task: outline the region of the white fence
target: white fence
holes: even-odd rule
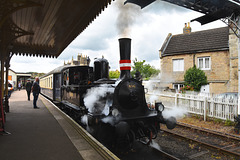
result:
[[[175,106],[180,107],[184,107],[190,113],[198,114],[199,115],[203,115],[205,121],[207,116],[210,117],[226,120],[229,120],[234,121],[234,116],[237,115],[238,111],[238,103],[237,99],[223,99],[208,97],[196,95],[188,94],[180,94],[178,93],[176,94],[168,92],[164,93],[148,93],[146,96],[148,102],[150,100],[153,95],[157,101],[162,101],[165,106],[167,107],[171,107]]]

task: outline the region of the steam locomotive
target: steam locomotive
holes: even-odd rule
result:
[[[162,112],[164,109],[164,105],[160,102],[155,103],[155,109],[153,110],[148,108],[145,97],[145,91],[144,87],[140,81],[130,75],[131,65],[130,55],[131,49],[131,39],[127,38],[119,38],[120,56],[120,76],[118,80],[109,80],[109,64],[107,60],[103,58],[95,59],[94,63],[94,67],[86,66],[62,66],[54,70],[40,78],[40,85],[42,89],[41,93],[54,101],[61,102],[61,108],[70,115],[77,121],[83,125],[89,132],[107,147],[120,147],[118,148],[129,146],[136,140],[145,139],[145,142],[149,143],[152,139],[156,137],[160,129],[160,123],[166,124],[169,129],[173,129],[176,125],[176,119],[172,117],[168,119],[163,119]]]

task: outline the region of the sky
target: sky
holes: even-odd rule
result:
[[[60,55],[58,58],[46,58],[36,57],[18,56],[14,55],[10,62],[10,68],[16,72],[32,72],[47,73],[56,68],[64,64],[64,62],[70,61],[72,58],[76,59],[78,54],[86,55],[90,57],[91,61],[90,65],[93,65],[94,58],[101,58],[103,55],[109,62],[110,70],[119,70],[119,47],[118,38],[131,38],[131,60],[146,61],[145,64],[149,64],[157,69],[160,69],[160,64],[159,51],[161,48],[164,41],[169,33],[175,34],[182,34],[183,30],[184,24],[195,18],[202,16],[203,14],[159,0],[142,9],[136,5],[128,3],[123,5],[124,0],[115,0],[77,37]],[[201,24],[195,21],[190,23],[193,32],[209,29],[227,26],[221,21],[217,21],[201,26]]]

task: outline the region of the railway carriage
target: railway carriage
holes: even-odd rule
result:
[[[41,93],[52,100],[55,101],[61,102],[61,96],[62,76],[61,71],[68,66],[62,66],[55,69],[41,77],[40,76],[40,81]]]

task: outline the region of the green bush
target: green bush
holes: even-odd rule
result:
[[[225,126],[234,126],[234,122],[230,121],[232,120],[227,119],[225,122]]]
[[[188,69],[185,74],[184,77],[185,84],[183,85],[188,86],[190,87],[188,88],[193,88],[194,91],[200,91],[202,85],[206,85],[208,82],[207,83],[207,78],[205,74],[202,70],[198,69],[195,65],[193,67]]]
[[[216,124],[220,124],[223,123],[223,120],[215,118],[214,117],[214,121]]]

